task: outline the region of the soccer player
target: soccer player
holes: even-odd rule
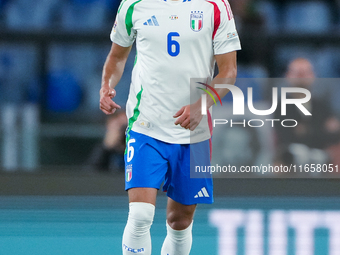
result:
[[[161,250],[161,255],[185,255],[191,253],[193,216],[198,203],[213,203],[212,178],[190,178],[190,165],[210,165],[210,141],[211,135],[208,125],[208,115],[201,115],[200,89],[191,88],[190,78],[203,78],[207,80],[212,78],[216,61],[220,72],[210,84],[212,86],[221,80],[233,85],[236,77],[236,51],[240,49],[240,43],[231,10],[227,0],[122,0],[111,34],[112,47],[104,66],[100,94],[100,108],[106,114],[111,114],[120,107],[112,99],[116,94],[114,89],[121,77],[132,45],[136,40],[137,52],[128,101],[126,107],[128,122],[126,137],[125,168],[126,174],[125,186],[129,196],[129,212],[127,224],[124,231],[122,245],[123,255],[134,254],[151,255],[150,228],[153,222],[157,191],[164,180],[163,190],[167,192],[168,199],[166,224],[167,234]],[[214,98],[207,96],[206,107],[210,108],[218,97],[210,91]],[[218,93],[221,98],[227,91],[219,89]],[[193,94],[198,99],[191,104],[190,98]]]

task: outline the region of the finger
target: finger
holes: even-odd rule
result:
[[[190,118],[188,118],[184,120],[181,124],[181,126],[185,128],[189,125],[190,125]]]
[[[114,108],[119,109],[121,109],[121,106],[114,102],[114,101],[110,101],[114,104],[111,104]]]
[[[182,126],[183,128],[188,130],[189,129],[190,129],[191,124],[190,123],[184,126]]]
[[[185,107],[183,107],[172,117],[176,118],[183,114]]]
[[[111,110],[113,108],[121,109],[121,106],[120,106],[109,98],[108,97],[104,97],[106,98],[103,98],[100,102],[103,107],[107,110]]]
[[[175,125],[182,124],[187,118],[187,116],[186,115],[182,115],[176,120]]]
[[[111,114],[112,114],[118,109],[114,107],[109,107],[111,108],[102,108]]]
[[[101,103],[99,107],[102,111],[103,110],[109,111],[110,109],[110,107],[108,105]]]
[[[121,109],[121,106],[120,106],[116,103],[113,101],[112,100],[110,97],[105,97],[104,101],[105,101],[107,105],[111,108],[116,108]]]
[[[192,131],[194,131],[198,125],[199,123],[195,124],[190,124],[189,129]]]
[[[105,110],[107,109],[101,108],[100,108],[102,112],[103,112],[107,115],[113,114],[115,112],[109,111]]]
[[[104,102],[109,103],[111,101],[112,101],[110,97],[107,95],[102,95],[100,98],[100,102]]]
[[[107,108],[103,107],[105,108],[101,108],[110,114],[113,114],[117,109],[118,108],[112,107]]]
[[[110,101],[108,101],[104,99],[100,101],[100,107],[101,107],[106,110],[108,111],[112,109],[113,107],[113,105],[109,102],[111,101],[112,103],[111,99]]]

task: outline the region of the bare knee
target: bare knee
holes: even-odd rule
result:
[[[183,230],[189,227],[192,221],[192,218],[187,217],[183,217],[176,215],[174,215],[170,214],[167,218],[168,225],[173,229],[176,230]]]
[[[193,220],[194,213],[195,211],[196,205],[183,205],[176,202],[168,200],[167,216],[167,220],[168,224],[172,229],[177,230],[183,230],[189,227]]]

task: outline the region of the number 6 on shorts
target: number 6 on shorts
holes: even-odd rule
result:
[[[127,162],[130,162],[132,159],[134,155],[134,149],[131,145],[131,144],[136,142],[136,140],[135,139],[131,139],[128,141],[127,148]]]

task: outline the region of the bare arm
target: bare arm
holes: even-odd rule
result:
[[[216,62],[218,66],[219,70],[219,72],[217,76],[213,79],[211,86],[215,87],[215,84],[225,84],[234,85],[236,80],[237,73],[236,52],[235,50],[234,52],[232,52],[220,55],[215,55]],[[221,99],[222,98],[230,91],[227,89],[216,89]],[[210,108],[214,103],[213,99],[211,97],[207,97],[207,108]],[[216,97],[215,100],[218,100],[216,95],[214,93],[212,94]]]
[[[114,43],[113,43],[110,51],[105,62],[102,75],[102,83],[100,91],[100,109],[106,114],[113,114],[117,109],[121,108],[119,105],[112,101],[112,99],[116,93],[114,89],[120,80],[122,76],[125,67],[126,61],[131,50],[131,47],[122,47]]]
[[[219,69],[219,73],[213,80],[211,86],[215,87],[215,84],[234,84],[236,80],[237,73],[236,56],[236,51],[228,53],[219,55],[214,55]],[[181,125],[183,128],[193,130],[198,126],[202,118],[201,111],[201,100],[199,100],[193,104],[182,107],[174,116],[174,118],[178,118],[175,123],[175,125]],[[230,91],[227,89],[215,89],[219,95],[221,99]],[[209,109],[214,103],[212,98],[207,96],[207,108]],[[216,95],[213,93],[215,100],[218,100]]]

